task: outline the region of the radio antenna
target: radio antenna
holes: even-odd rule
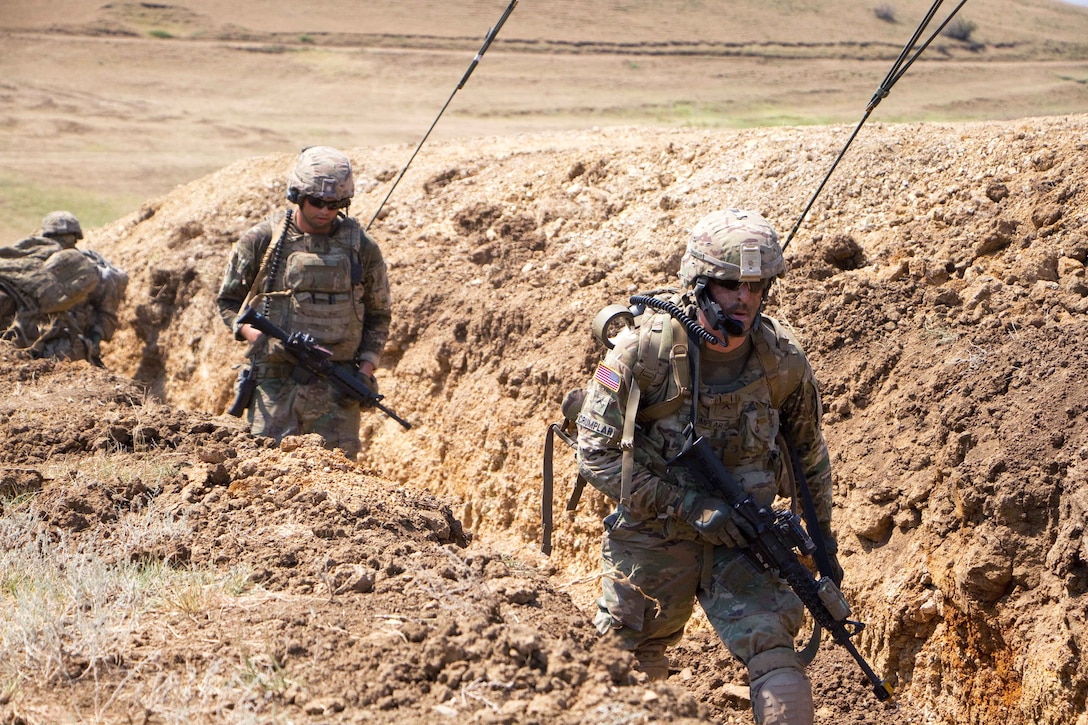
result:
[[[938,35],[966,2],[966,0],[961,0],[948,16],[914,53],[908,58],[910,52],[927,26],[935,15],[944,0],[936,0],[900,54],[895,63],[870,100],[861,119],[813,195],[792,229],[782,246],[784,251],[792,239],[829,179],[863,125],[881,100],[889,95],[891,88]]]
[[[518,0],[511,0],[501,17],[496,25],[490,28],[482,45],[476,54],[460,81],[451,93],[449,97],[394,182],[365,229],[368,230],[378,216],[414,159],[457,92],[464,86],[503,25],[514,9],[517,4]]]

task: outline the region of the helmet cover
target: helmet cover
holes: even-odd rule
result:
[[[693,288],[700,277],[722,280],[754,281],[761,279],[772,279],[786,273],[786,264],[776,232],[767,220],[756,212],[736,209],[727,209],[706,214],[693,228],[679,270],[680,281],[686,288]]]
[[[54,211],[47,214],[43,219],[41,223],[43,236],[51,236],[71,234],[75,235],[77,239],[83,239],[83,234],[80,223],[76,217],[71,213],[67,211]]]
[[[303,149],[288,177],[288,199],[294,202],[306,197],[330,201],[336,201],[351,198],[354,194],[354,184],[350,160],[342,153],[332,148],[324,146],[314,146]]]

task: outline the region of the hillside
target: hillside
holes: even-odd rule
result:
[[[404,145],[394,164],[403,166],[462,77],[487,33],[509,4],[501,0],[470,0],[454,3],[408,0],[357,3],[331,0],[318,11],[284,0],[180,0],[174,3],[104,2],[97,0],[6,0],[0,12],[0,100],[0,243],[10,243],[30,233],[49,210],[73,209],[88,227],[98,227],[128,214],[148,200],[240,160],[317,144],[350,147]],[[433,141],[630,125],[678,128],[731,128],[854,123],[930,6],[921,0],[818,0],[710,2],[688,0],[583,2],[520,2],[481,63],[434,129]],[[971,0],[957,16],[971,29],[965,41],[940,35],[882,104],[876,117],[887,122],[988,120],[1088,112],[1088,9],[1052,0]],[[937,21],[955,6],[947,2]]]
[[[366,416],[360,467],[301,441],[274,450],[245,435],[224,411],[241,350],[218,320],[213,301],[231,240],[282,202],[290,154],[247,159],[148,202],[139,212],[92,232],[87,241],[131,273],[122,331],[105,352],[108,374],[84,366],[22,361],[7,353],[4,376],[13,388],[0,417],[5,477],[40,495],[5,507],[5,521],[31,506],[58,542],[105,542],[108,527],[168,511],[185,525],[134,553],[177,567],[227,573],[244,565],[250,587],[227,600],[154,610],[102,650],[65,663],[52,680],[21,682],[1,712],[47,720],[94,708],[122,720],[141,702],[160,719],[176,718],[179,704],[159,691],[167,680],[194,688],[250,662],[265,694],[228,686],[187,706],[190,719],[332,717],[368,723],[390,709],[404,722],[471,716],[482,722],[585,722],[605,719],[747,722],[741,676],[704,628],[695,623],[668,684],[650,690],[630,683],[622,657],[595,649],[589,621],[603,496],[589,491],[575,516],[559,522],[551,560],[537,553],[543,436],[567,390],[585,382],[599,353],[587,328],[597,308],[673,281],[686,229],[708,210],[726,205],[756,208],[786,235],[852,128],[829,126],[716,131],[622,128],[437,142],[404,181],[386,214],[371,227],[390,265],[395,323],[379,377],[388,404],[415,425],[407,432],[377,413]],[[1085,115],[977,123],[867,125],[787,250],[791,268],[768,308],[797,327],[823,389],[847,595],[867,628],[857,639],[862,652],[895,683],[901,707],[883,712],[839,648],[826,647],[814,664],[819,722],[1084,723],[1088,668],[1083,662],[1088,553],[1084,549],[1088,400],[1084,387],[1088,196]],[[400,147],[350,148],[360,190],[353,211],[365,225],[402,160]],[[57,476],[55,467],[102,458],[171,464],[157,485],[133,486],[115,474]],[[569,491],[571,456],[559,452],[560,498]],[[118,558],[130,559],[134,545],[114,537]],[[72,703],[50,694],[59,680]]]

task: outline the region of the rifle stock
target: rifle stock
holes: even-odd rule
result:
[[[252,308],[246,308],[237,320],[238,325],[248,324],[262,332],[281,341],[287,353],[295,359],[296,364],[309,373],[328,380],[345,394],[366,406],[375,406],[406,429],[412,428],[410,424],[380,402],[384,397],[372,391],[351,372],[331,360],[331,352],[317,344],[312,336],[300,332],[288,333]]]
[[[679,464],[702,480],[708,491],[716,492],[753,526],[757,535],[743,551],[758,566],[765,570],[775,571],[792,589],[811,614],[817,625],[822,627],[851,654],[869,681],[878,700],[887,701],[893,697],[892,687],[876,674],[856,648],[851,638],[865,627],[863,623],[845,619],[851,612],[840,590],[830,578],[823,577],[817,581],[810,570],[803,565],[793,549],[797,548],[808,556],[816,548],[796,515],[789,512],[777,512],[754,501],[713,451],[705,439],[700,437],[694,444],[674,459],[669,465]]]

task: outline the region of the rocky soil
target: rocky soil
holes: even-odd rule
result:
[[[104,652],[65,651],[51,681],[0,690],[0,722],[111,720],[422,722],[750,722],[743,676],[701,621],[694,621],[666,685],[640,686],[626,657],[599,643],[590,625],[603,497],[588,491],[577,513],[558,522],[552,557],[539,554],[542,441],[566,391],[584,383],[600,353],[588,325],[599,307],[673,282],[688,227],[709,210],[733,205],[759,210],[787,236],[853,128],[810,127],[721,131],[626,128],[435,143],[419,156],[371,228],[389,263],[396,317],[379,376],[386,403],[414,424],[408,432],[376,411],[364,417],[365,450],[354,463],[303,438],[270,447],[224,415],[241,349],[214,313],[214,297],[232,240],[282,203],[290,155],[250,158],[148,202],[140,212],[88,234],[87,243],[130,272],[122,332],[104,348],[108,372],[81,364],[27,360],[4,348],[0,428],[6,518],[36,515],[43,539],[87,546],[123,561],[156,561],[172,568],[247,572],[238,595],[204,606],[148,611]],[[819,722],[1087,724],[1085,647],[1088,394],[1085,389],[1088,234],[1088,116],[981,123],[866,125],[786,249],[791,268],[767,308],[799,330],[824,393],[826,432],[835,465],[838,533],[847,594],[865,627],[858,648],[897,688],[897,710],[878,705],[843,649],[827,645],[813,664]],[[400,146],[350,149],[360,190],[351,212],[367,225],[408,154]],[[118,458],[165,466],[153,483],[111,474],[57,476],[57,461]],[[178,524],[154,539],[117,535],[149,512]],[[203,687],[242,662],[262,686]],[[559,451],[557,504],[570,491],[571,455]]]

